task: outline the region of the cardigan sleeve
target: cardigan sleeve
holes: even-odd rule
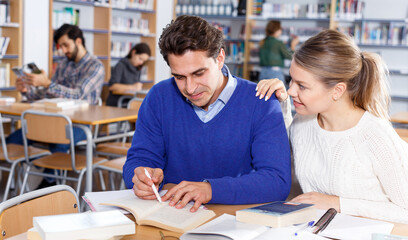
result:
[[[344,198],[340,198],[340,204],[341,212],[348,214],[353,214],[397,222],[408,223],[408,144],[401,139],[390,126],[382,128],[382,135],[376,137],[370,141],[369,145],[370,156],[373,156],[372,167],[385,194],[388,198],[388,201],[380,202],[357,199]]]
[[[161,116],[159,112],[159,108],[153,96],[156,89],[152,88],[144,100],[138,112],[138,119],[136,122],[136,129],[132,140],[132,144],[127,154],[127,159],[123,169],[123,178],[127,188],[132,188],[133,184],[132,179],[134,175],[134,169],[141,166],[153,168],[159,168],[164,169],[165,165],[165,149],[162,130],[162,125],[159,116]]]

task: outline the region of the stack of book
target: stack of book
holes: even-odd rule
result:
[[[65,23],[78,26],[79,22],[80,9],[75,9],[71,7],[67,7],[60,10],[56,9],[53,10],[53,14],[52,19],[53,17],[52,25],[53,23],[53,28],[56,29],[63,25]]]
[[[33,224],[34,228],[30,229],[27,234],[27,239],[32,240],[43,239],[41,240],[54,239],[64,240],[79,239],[115,239],[116,236],[130,235],[135,233],[135,223],[117,210],[112,211],[98,212],[89,212],[69,214],[56,215],[33,217]]]

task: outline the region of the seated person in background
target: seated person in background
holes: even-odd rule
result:
[[[66,56],[59,64],[51,80],[47,76],[43,69],[41,74],[34,74],[26,73],[24,79],[19,78],[16,82],[16,87],[18,91],[30,101],[46,98],[58,98],[81,99],[85,99],[91,104],[97,104],[103,85],[105,72],[103,64],[94,56],[87,52],[85,45],[85,40],[82,32],[77,26],[64,24],[54,33],[54,41],[62,50]],[[23,144],[21,128],[10,135],[7,139],[7,143]],[[50,152],[67,152],[70,145],[62,144],[50,144]],[[74,141],[77,142],[86,139],[85,133],[81,129],[74,127],[73,131],[74,135]]]
[[[137,196],[143,199],[156,199],[151,186],[170,183],[176,184],[163,197],[163,201],[170,200],[170,205],[181,209],[191,200],[196,201],[190,211],[195,212],[200,205],[205,203],[238,204],[261,203],[287,199],[291,184],[291,168],[289,144],[280,105],[274,96],[270,102],[253,98],[256,85],[246,80],[233,76],[224,62],[225,58],[225,46],[222,32],[217,29],[200,17],[192,16],[180,16],[165,28],[159,40],[160,50],[174,77],[160,82],[149,91],[141,106],[132,145],[128,152],[127,159],[123,169],[123,177],[127,188],[132,188]],[[152,181],[145,175],[144,168],[150,172]]]
[[[117,95],[113,94],[113,91],[140,90],[142,89],[141,76],[141,71],[144,65],[151,55],[151,51],[149,47],[146,43],[139,43],[134,46],[129,52],[127,56],[123,58],[117,63],[112,71],[111,77],[109,83],[109,94],[105,105],[112,106],[118,106],[118,101],[121,95]]]
[[[295,52],[290,71],[292,79],[288,92],[278,79],[261,81],[258,85],[257,96],[269,96],[276,90],[277,97],[282,101],[286,100],[288,94],[291,96],[297,113],[290,128],[290,137],[294,158],[296,175],[304,194],[296,197],[291,201],[316,204],[318,208],[327,209],[332,207],[343,213],[398,222],[408,223],[408,144],[399,137],[389,121],[388,111],[390,100],[388,82],[388,69],[377,54],[361,51],[349,37],[337,31],[325,30],[308,40]]]
[[[259,53],[261,70],[259,80],[277,78],[284,82],[285,82],[285,78],[282,69],[284,66],[284,59],[292,59],[292,52],[295,48],[299,41],[298,37],[293,38],[290,42],[290,47],[292,51],[288,50],[288,49],[284,43],[278,39],[282,35],[281,21],[269,21],[265,29],[266,37],[260,42],[259,47],[260,45]]]

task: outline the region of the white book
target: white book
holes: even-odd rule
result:
[[[89,212],[69,214],[56,215],[42,216],[33,218],[33,225],[43,240],[57,239],[60,240],[85,239],[108,239],[118,235],[127,235],[135,233],[135,223],[115,209],[114,211],[96,212]]]
[[[0,37],[0,56],[2,56],[2,49],[5,39],[5,37]]]
[[[316,235],[306,231],[299,233],[298,237],[293,234],[300,228],[296,226],[281,228],[272,228],[261,225],[238,222],[233,215],[223,214],[223,215],[193,230],[187,232],[180,237],[180,240],[205,240],[209,239],[226,240],[259,240],[282,239],[290,239],[315,240],[328,239],[323,237]]]
[[[5,55],[6,55],[7,50],[10,40],[10,38],[9,37],[5,37],[4,40],[3,44],[1,48],[2,53],[1,51],[0,55],[4,56]]]
[[[357,240],[371,240],[372,235],[373,233],[390,234],[394,226],[394,224],[386,222],[380,220],[376,220],[359,217],[352,216],[346,214],[338,213],[323,231],[318,234],[330,238],[340,239]],[[319,219],[325,212],[324,210],[318,210],[316,219]]]

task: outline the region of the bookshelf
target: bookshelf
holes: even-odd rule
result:
[[[50,32],[50,40],[49,59],[51,59],[49,66],[50,78],[58,60],[65,57],[57,53],[53,39],[53,31],[64,23],[77,24],[84,34],[87,50],[98,58],[104,65],[105,69],[105,87],[110,78],[111,69],[121,58],[126,56],[130,47],[140,42],[146,42],[150,47],[152,52],[152,56],[155,56],[156,40],[156,0],[138,1],[145,3],[140,5],[132,4],[134,1],[108,1],[76,0],[52,0],[50,3],[50,22],[49,26]],[[155,58],[151,57],[145,67],[146,71],[141,79],[144,84],[143,88],[148,89],[154,84],[155,75],[154,77]],[[106,86],[102,94],[102,99],[105,99],[108,91]],[[71,17],[66,17],[67,13],[71,13]],[[74,17],[79,14],[79,17]]]
[[[281,20],[283,31],[282,40],[286,41],[291,33],[300,36],[300,44],[323,29],[336,29],[347,33],[354,37],[356,42],[363,51],[369,51],[379,53],[388,65],[391,75],[391,90],[392,100],[391,113],[408,110],[408,24],[407,17],[408,2],[404,0],[396,0],[389,2],[378,0],[321,0],[272,0],[246,0],[246,13],[241,16],[233,15],[234,1],[218,1],[219,5],[232,5],[232,10],[227,13],[226,6],[221,7],[224,14],[214,13],[221,6],[211,5],[215,1],[205,1],[211,4],[197,5],[197,1],[187,0],[175,0],[175,16],[185,14],[201,16],[211,22],[230,22],[230,32],[240,32],[240,39],[226,38],[226,45],[230,41],[241,40],[243,47],[243,58],[240,63],[241,71],[233,71],[238,76],[250,80],[250,72],[259,69],[258,50],[259,41],[264,38],[264,28],[269,20]],[[263,12],[264,3],[270,3],[266,7],[267,11]],[[237,25],[233,23],[241,20],[242,23]],[[288,67],[283,71],[288,74]],[[225,62],[231,68],[231,63]],[[242,31],[242,24],[246,27]]]
[[[229,68],[232,74],[239,76],[243,75],[245,41],[245,29],[246,15],[238,15],[237,5],[234,10],[233,4],[227,4],[226,1],[213,4],[209,4],[210,2],[199,4],[195,2],[179,0],[174,2],[175,16],[184,15],[194,15],[199,16],[205,19],[210,23],[223,32],[226,46],[226,56],[225,63]]]
[[[15,74],[11,73],[11,69],[14,67],[22,66],[22,17],[23,11],[22,0],[10,0],[8,1],[4,1],[1,3],[6,3],[7,7],[7,12],[6,16],[0,24],[0,37],[9,38],[9,43],[7,47],[4,55],[0,55],[0,64],[7,67],[9,69],[8,73],[4,76],[8,77],[9,83],[4,85],[0,86],[0,90],[3,95],[10,95],[14,97],[18,97],[18,94],[14,91],[6,91],[9,90],[15,90],[15,84],[16,78]]]
[[[353,37],[355,41],[362,50],[377,53],[384,59],[390,71],[391,85],[391,114],[402,111],[408,111],[408,31],[408,25],[406,12],[408,8],[408,2],[400,0],[387,3],[379,0],[365,0],[365,4],[363,14],[359,16],[348,15],[338,10],[338,6],[334,11],[332,28],[337,29],[348,34]],[[332,0],[333,4],[339,1]]]

